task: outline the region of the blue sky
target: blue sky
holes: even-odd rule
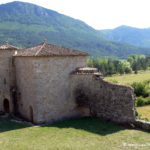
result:
[[[83,21],[89,25],[96,29],[109,29],[114,28],[121,25],[126,25],[141,28],[145,28],[150,27],[150,0],[18,0],[16,1],[21,1],[28,2],[42,6],[59,12],[60,13],[64,14]],[[10,2],[14,0],[12,0],[0,0],[0,4]]]

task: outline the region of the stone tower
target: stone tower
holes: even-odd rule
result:
[[[15,79],[13,63],[13,57],[12,57],[18,49],[17,47],[10,45],[9,45],[7,41],[4,45],[0,46],[0,111],[3,111],[8,113],[12,113],[13,111],[13,90],[15,86]]]
[[[60,47],[55,45],[49,44],[44,41],[44,43],[25,49],[19,52],[14,57],[14,61],[16,72],[16,76],[17,96],[19,93],[19,97],[17,100],[17,106],[19,114],[26,119],[31,121],[35,123],[52,122],[66,118],[70,118],[79,114],[75,108],[76,104],[71,99],[71,87],[70,78],[71,78],[70,74],[77,68],[82,67],[86,67],[86,61],[88,54],[84,52],[67,48]]]

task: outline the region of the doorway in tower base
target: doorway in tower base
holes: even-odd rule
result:
[[[10,107],[9,100],[8,99],[4,99],[3,104],[4,112],[9,113],[10,113]]]

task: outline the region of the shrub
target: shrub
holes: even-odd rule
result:
[[[145,99],[145,105],[149,105],[150,103],[150,96],[146,98]]]
[[[144,98],[140,96],[141,97],[137,97],[136,100],[136,106],[141,106],[145,105],[145,103]]]
[[[128,67],[125,68],[125,73],[127,74],[132,72],[132,69]]]
[[[135,82],[132,84],[131,85],[134,89],[134,91],[136,95],[137,96],[141,96],[145,97],[149,96],[149,92],[147,87],[147,83],[145,82]]]
[[[137,97],[136,100],[136,106],[140,106],[149,105],[150,103],[150,96],[145,98],[144,99],[141,95],[140,97]]]

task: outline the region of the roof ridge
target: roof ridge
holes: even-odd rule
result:
[[[38,45],[28,48],[27,48],[22,51],[21,51],[16,55],[14,56],[36,56],[34,57],[41,56],[88,56],[88,53],[80,51],[81,50],[76,50],[69,48],[67,48],[60,46],[46,43],[46,39],[44,42],[45,43],[42,43]]]
[[[37,56],[41,50],[42,50],[46,43],[47,42],[44,42],[40,49],[36,52],[35,56]]]

